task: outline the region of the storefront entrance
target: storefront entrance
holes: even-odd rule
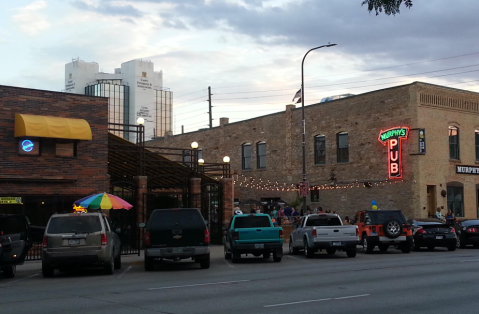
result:
[[[462,183],[460,187],[459,184],[452,186],[451,187],[448,183],[447,190],[447,208],[452,211],[455,217],[464,217],[464,190],[462,185]]]

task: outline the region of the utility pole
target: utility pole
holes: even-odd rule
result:
[[[211,88],[209,85],[208,90],[208,94],[209,110],[209,128],[212,128],[212,113],[211,96]]]

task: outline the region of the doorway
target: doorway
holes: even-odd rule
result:
[[[434,185],[428,185],[427,188],[427,209],[428,217],[433,217],[435,216],[436,208],[436,186]]]

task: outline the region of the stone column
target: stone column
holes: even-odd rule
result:
[[[201,212],[201,178],[190,178],[190,204],[189,206],[193,208],[198,208]]]
[[[223,213],[223,225],[226,226],[229,222],[230,221],[233,214],[234,202],[234,182],[232,178],[224,178],[220,180],[220,181],[222,185],[223,195],[222,193]]]

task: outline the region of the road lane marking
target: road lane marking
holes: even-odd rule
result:
[[[370,296],[370,294],[362,294],[364,295],[345,296],[346,297],[330,298],[321,299],[309,300],[301,301],[285,303],[269,305],[262,306],[266,308],[271,307],[283,306],[290,305],[305,303],[317,302],[335,300],[339,300],[352,298],[356,298]]]
[[[460,262],[475,262],[479,261],[479,259],[473,259],[469,260],[463,260]]]
[[[231,268],[236,268],[234,266],[227,261],[226,260],[222,260]]]
[[[173,286],[166,287],[152,288],[147,289],[150,291],[154,290],[171,289],[179,288],[192,287],[200,286],[215,285],[229,284],[236,283],[248,282],[251,280],[241,280],[237,281],[233,281],[219,282],[211,283],[193,284],[189,285]]]
[[[290,255],[285,255],[290,258],[291,258],[304,262],[310,262],[303,259],[298,258]]]
[[[125,274],[127,272],[133,267],[131,266],[130,266],[124,270],[117,278],[122,278]]]
[[[1,285],[0,286],[4,286],[9,284],[14,283],[30,278],[40,275],[38,273],[24,278],[23,278],[12,281],[9,282]]]

